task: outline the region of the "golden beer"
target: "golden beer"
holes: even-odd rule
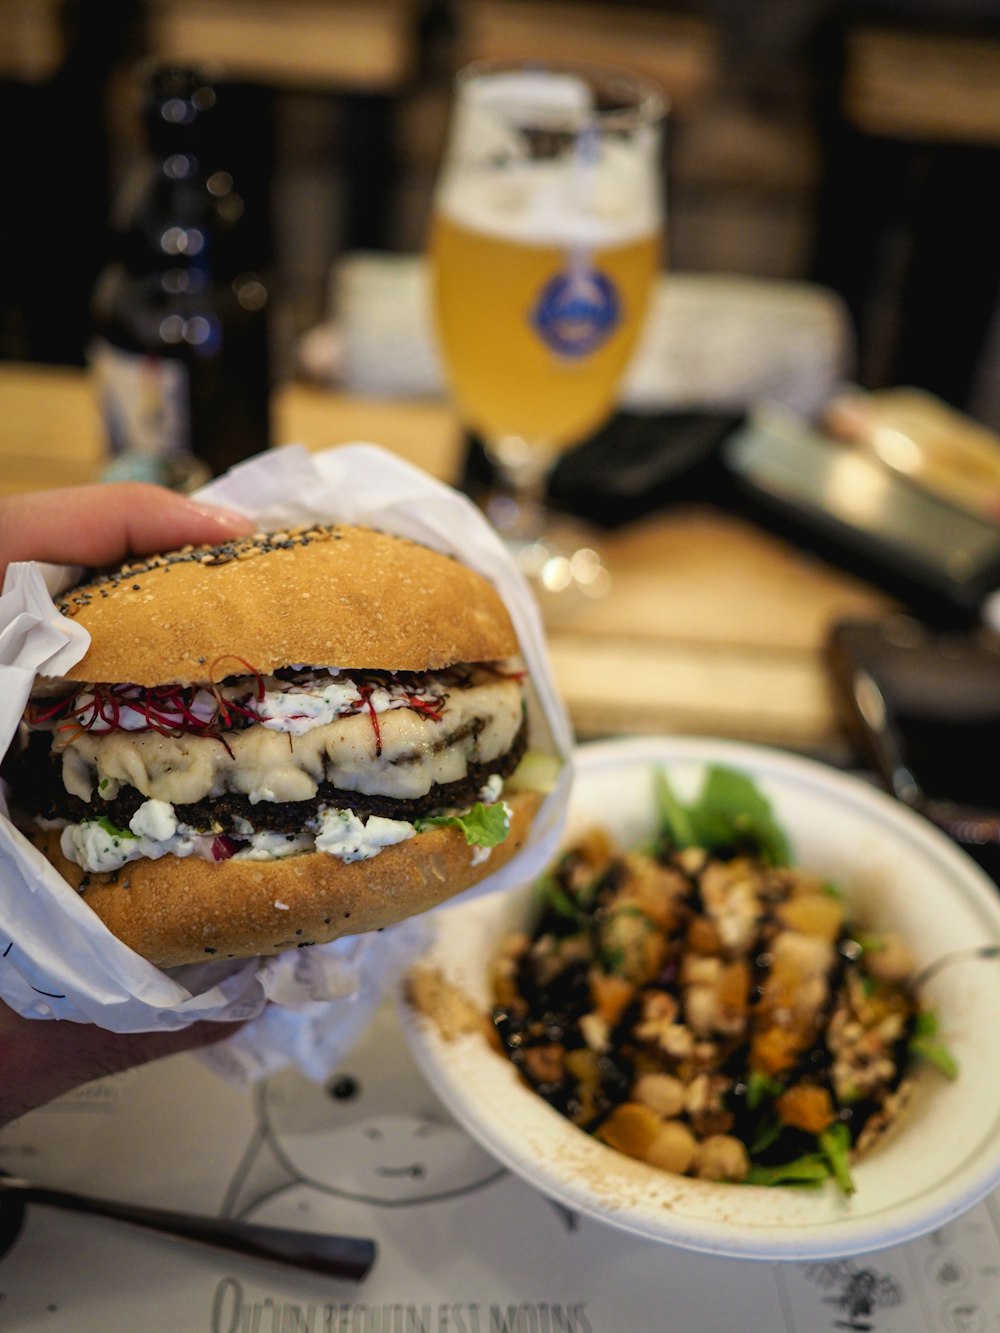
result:
[[[662,139],[667,104],[654,84],[627,71],[563,62],[485,61],[459,71],[447,146],[437,184],[428,245],[432,306],[442,367],[461,423],[479,435],[492,480],[481,502],[536,594],[547,622],[580,602],[605,594],[610,577],[588,531],[549,511],[546,492],[559,452],[593,434],[614,411],[621,383],[641,331],[653,283],[662,261],[663,211]]]
[[[600,426],[613,410],[621,379],[641,329],[652,283],[661,261],[661,235],[655,226],[636,236],[631,226],[623,239],[602,238],[598,244],[522,240],[521,236],[478,229],[440,207],[433,220],[430,243],[433,301],[439,345],[451,391],[463,421],[486,438],[513,435],[551,450],[578,442]],[[580,278],[585,284],[598,275],[602,291],[613,304],[607,328],[596,332],[589,347],[587,329],[581,329],[579,342],[565,349],[558,342],[565,330],[557,324],[551,337],[545,324],[545,294]]]

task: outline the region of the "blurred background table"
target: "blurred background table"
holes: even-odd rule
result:
[[[614,582],[613,594],[549,637],[554,670],[579,736],[673,732],[731,737],[790,747],[838,762],[847,758],[847,746],[837,722],[822,658],[828,629],[838,617],[883,614],[891,605],[882,594],[732,514],[701,505],[668,509],[602,536]],[[83,371],[10,363],[0,366],[0,492],[10,492],[87,482],[98,477],[102,463],[100,426],[90,384]],[[456,480],[462,461],[462,436],[451,412],[434,400],[375,400],[292,382],[278,391],[275,403],[276,439],[318,449],[358,440],[377,442],[448,482]]]

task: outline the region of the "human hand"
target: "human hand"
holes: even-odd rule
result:
[[[143,555],[174,549],[188,543],[211,544],[254,531],[253,521],[233,511],[194,500],[164,488],[142,482],[109,483],[0,496],[0,587],[9,562],[30,560],[88,566],[111,564],[132,555]]]
[[[120,1034],[92,1025],[62,1020],[25,1019],[0,1002],[0,1127],[60,1095],[99,1078],[133,1068],[168,1055],[208,1045],[233,1032],[240,1024],[203,1021],[175,1031]]]
[[[128,558],[191,544],[215,543],[254,531],[254,523],[244,516],[190,499],[169,490],[142,483],[109,483],[0,497],[0,587],[9,562],[32,560],[88,566],[109,564]],[[0,1002],[0,1125],[84,1083],[177,1052],[210,1043],[233,1031],[234,1024],[202,1022],[174,1032],[116,1034],[94,1026],[59,1020],[30,1020],[21,1017]]]

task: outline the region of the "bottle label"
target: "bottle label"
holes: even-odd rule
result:
[[[531,322],[544,343],[560,356],[572,359],[586,356],[594,352],[611,336],[621,321],[621,303],[617,287],[607,275],[574,256],[568,267],[547,282],[540,293],[532,313]]]
[[[90,348],[90,361],[106,432],[109,451],[113,458],[132,456],[156,460],[174,459],[190,451],[189,388],[187,367],[178,360],[124,351],[99,338]]]

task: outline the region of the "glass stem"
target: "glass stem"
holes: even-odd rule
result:
[[[524,539],[540,536],[544,531],[545,498],[548,480],[555,462],[556,451],[544,443],[514,435],[505,435],[488,439],[484,446],[487,459],[494,471],[500,490],[497,503],[490,506],[490,515],[497,527]]]

